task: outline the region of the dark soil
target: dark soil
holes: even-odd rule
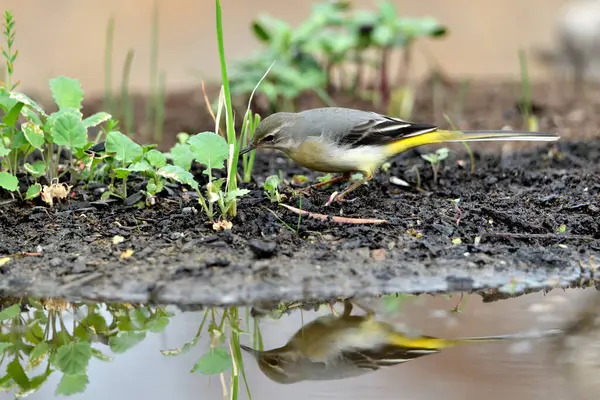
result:
[[[600,260],[600,176],[599,101],[589,101],[579,108],[569,100],[547,95],[552,90],[540,85],[534,92],[541,106],[540,129],[560,132],[563,137],[556,145],[531,147],[514,154],[512,146],[493,153],[476,153],[476,171],[471,175],[469,161],[459,145],[442,166],[438,183],[433,182],[431,169],[415,151],[393,161],[390,168],[353,193],[354,202],[324,206],[331,192],[344,185],[323,189],[303,198],[292,197],[287,183],[282,191],[289,196],[285,203],[314,213],[361,218],[383,218],[389,223],[379,225],[350,225],[301,217],[268,200],[260,188],[266,176],[279,173],[289,182],[294,174],[304,174],[313,183],[318,175],[298,167],[278,153],[259,152],[250,194],[241,200],[232,231],[215,232],[200,211],[196,198],[176,189],[151,208],[142,210],[115,202],[102,202],[94,192],[75,187],[73,199],[50,208],[5,201],[0,207],[0,259],[8,255],[12,259],[0,268],[0,295],[19,294],[92,300],[225,305],[375,295],[396,292],[472,291],[488,288],[501,288],[500,292],[540,289],[592,278]],[[514,84],[500,88],[479,85],[472,90],[459,123],[462,128],[496,128],[523,123],[515,106]],[[186,95],[167,104],[167,122],[175,112],[193,119],[166,126],[167,142],[179,131],[197,132],[213,128],[209,122],[197,121],[197,106],[181,111]],[[414,121],[432,121],[427,95],[420,99]],[[413,186],[407,188],[390,183],[390,177],[402,178]],[[422,190],[417,190],[414,166],[418,167]],[[126,249],[135,251],[129,258],[119,258]],[[125,242],[112,244],[115,235],[124,236]]]

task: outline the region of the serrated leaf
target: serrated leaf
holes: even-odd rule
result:
[[[89,381],[87,374],[81,373],[82,374],[69,375],[65,374],[61,379],[54,394],[58,395],[71,396],[71,395],[84,392],[87,385]]]
[[[37,366],[49,352],[50,350],[49,344],[46,342],[40,342],[31,352],[29,356],[28,365],[31,367]]]
[[[67,147],[69,149],[80,149],[86,146],[88,142],[88,138],[87,131],[80,118],[72,112],[64,111],[60,111],[54,115],[56,115],[51,131],[52,139],[55,144]]]
[[[228,370],[232,367],[232,362],[231,357],[225,348],[214,348],[200,358],[193,367],[191,371],[207,375],[214,375],[219,374]]]
[[[4,352],[7,349],[13,346],[13,343],[5,342],[0,342],[0,354]]]
[[[167,165],[158,170],[157,174],[166,178],[174,180],[180,183],[188,185],[197,191],[199,188],[198,182],[196,182],[192,174],[180,167],[175,165]]]
[[[84,119],[83,122],[84,126],[87,128],[95,127],[96,126],[111,119],[112,117],[111,115],[105,112],[99,112],[97,113],[92,115]]]
[[[40,114],[44,116],[46,116],[46,114],[40,105],[24,94],[18,92],[14,92],[10,94],[10,98],[23,103],[36,111]]]
[[[16,191],[18,188],[18,180],[16,177],[11,174],[7,172],[0,172],[0,187],[5,189],[9,191]]]
[[[28,143],[36,149],[43,150],[44,144],[45,142],[44,137],[44,133],[40,126],[32,122],[26,122],[21,125],[21,129]]]
[[[11,306],[0,311],[0,321],[3,321],[8,320],[14,318],[20,314],[21,312],[21,308],[20,304],[15,304]]]
[[[50,80],[50,86],[52,95],[60,110],[71,108],[81,110],[83,98],[83,91],[78,80],[62,76]]]
[[[121,332],[115,336],[114,336],[109,339],[109,345],[111,349],[114,353],[123,353],[136,345],[146,338],[146,332]]]
[[[161,152],[157,150],[153,149],[147,152],[145,156],[146,160],[155,168],[160,168],[166,165],[166,160],[167,162],[166,156]]]
[[[128,171],[135,172],[143,172],[152,171],[153,169],[151,165],[145,160],[141,160],[130,165],[127,169]]]
[[[106,146],[106,151],[110,153],[115,153],[115,158],[119,161],[126,163],[130,163],[142,155],[143,151],[141,146],[133,141],[127,136],[118,131],[112,131],[107,135]]]
[[[58,348],[53,358],[53,364],[62,372],[69,375],[75,375],[84,373],[87,369],[89,361],[91,357],[91,343],[82,341],[80,342],[71,342]]]
[[[27,200],[31,200],[38,197],[41,193],[42,191],[42,187],[38,182],[37,184],[31,185],[27,190],[25,199]]]
[[[191,150],[188,144],[181,143],[177,143],[170,151],[169,155],[172,160],[173,164],[182,168],[186,171],[188,171],[191,169],[191,165],[194,159],[194,155]]]
[[[159,333],[161,332],[165,329],[169,322],[169,318],[165,316],[155,316],[154,318],[150,320],[147,324],[147,329],[152,332],[155,333]]]
[[[193,136],[188,139],[188,143],[196,161],[206,166],[210,166],[211,169],[220,169],[224,167],[224,162],[227,160],[229,152],[229,146],[223,137],[213,132],[202,132]]]
[[[1,142],[0,144],[0,157],[2,157],[6,156],[10,153],[10,149],[7,149]]]

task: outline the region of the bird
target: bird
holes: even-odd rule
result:
[[[290,384],[302,381],[335,380],[354,377],[407,362],[423,356],[439,353],[442,349],[472,342],[490,342],[530,338],[532,335],[512,335],[446,339],[429,336],[417,336],[405,334],[389,323],[377,320],[373,311],[358,304],[356,305],[368,312],[364,315],[351,315],[353,308],[352,300],[345,300],[343,314],[339,316],[333,315],[322,316],[309,323],[296,332],[283,347],[262,351],[240,344],[241,349],[253,356],[260,369],[269,379],[282,384]],[[561,330],[550,330],[533,337],[558,334]]]
[[[330,198],[329,205],[332,201],[343,202],[348,194],[372,178],[384,163],[395,156],[413,148],[425,145],[449,142],[491,141],[504,140],[537,141],[555,141],[559,139],[559,135],[552,133],[501,130],[455,131],[442,130],[435,125],[423,123],[416,123],[370,111],[339,107],[321,107],[298,112],[277,112],[266,117],[258,125],[250,142],[238,153],[242,155],[260,148],[267,148],[281,151],[296,163],[303,167],[320,172],[342,174],[329,180],[311,186],[307,189],[319,188],[335,182],[348,180],[354,173],[361,173],[363,178],[351,185],[341,193]]]

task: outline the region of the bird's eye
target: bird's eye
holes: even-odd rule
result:
[[[276,358],[272,357],[267,357],[265,360],[266,362],[272,366],[278,366],[279,364],[278,360]]]
[[[274,135],[269,135],[263,138],[264,143],[265,142],[272,142],[274,139]]]

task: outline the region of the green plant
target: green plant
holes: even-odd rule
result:
[[[281,195],[278,188],[281,183],[281,179],[276,175],[270,175],[265,181],[264,185],[265,193],[267,197],[271,202],[275,202],[280,203],[282,200]]]
[[[7,304],[4,298],[0,315],[0,369],[2,373],[0,377],[0,391],[14,391],[17,399],[34,393],[54,374],[62,374],[55,391],[56,395],[68,396],[84,392],[89,382],[88,373],[89,362],[93,358],[106,362],[112,361],[111,357],[103,353],[99,346],[106,346],[116,355],[124,353],[144,340],[148,333],[158,333],[164,330],[173,314],[160,307],[156,308],[114,304],[105,306],[97,303],[71,303],[58,299],[42,299],[25,298],[12,300],[12,304]],[[68,314],[73,324],[68,327],[65,318]],[[105,318],[106,312],[110,315],[110,319]]]
[[[521,48],[519,51],[519,60],[520,64],[522,97],[519,105],[527,129],[531,131],[539,131],[539,123],[537,118],[533,112],[531,87],[528,70],[526,54]]]
[[[447,158],[449,153],[449,148],[440,148],[434,153],[424,154],[420,156],[430,163],[433,173],[433,179],[434,183],[437,183],[440,164],[443,160]]]
[[[470,166],[470,172],[472,175],[475,171],[476,166],[475,163],[475,159],[474,154],[470,146],[467,142],[463,141],[461,143],[465,148],[469,156],[471,165]],[[454,131],[458,131],[457,127],[456,127],[447,114],[443,113],[446,120]]]
[[[390,90],[388,65],[392,50],[399,48],[405,50],[403,78],[409,75],[410,49],[418,37],[441,37],[447,30],[432,18],[400,18],[394,5],[388,1],[381,1],[377,11],[353,10],[349,1],[330,0],[315,4],[309,17],[294,29],[285,21],[261,14],[252,24],[253,35],[266,46],[253,56],[236,62],[232,71],[232,94],[249,94],[255,83],[269,64],[276,60],[273,70],[258,92],[268,100],[271,112],[296,109],[299,95],[312,89],[328,105],[334,104],[329,95],[338,89],[350,92],[366,89],[365,74],[367,66],[379,71],[379,96],[387,105]],[[356,73],[353,79],[347,77],[348,65],[356,64]],[[408,108],[413,94],[407,86],[404,107]],[[366,55],[374,52],[380,55],[374,59]],[[334,78],[337,74],[339,83],[334,84]]]

